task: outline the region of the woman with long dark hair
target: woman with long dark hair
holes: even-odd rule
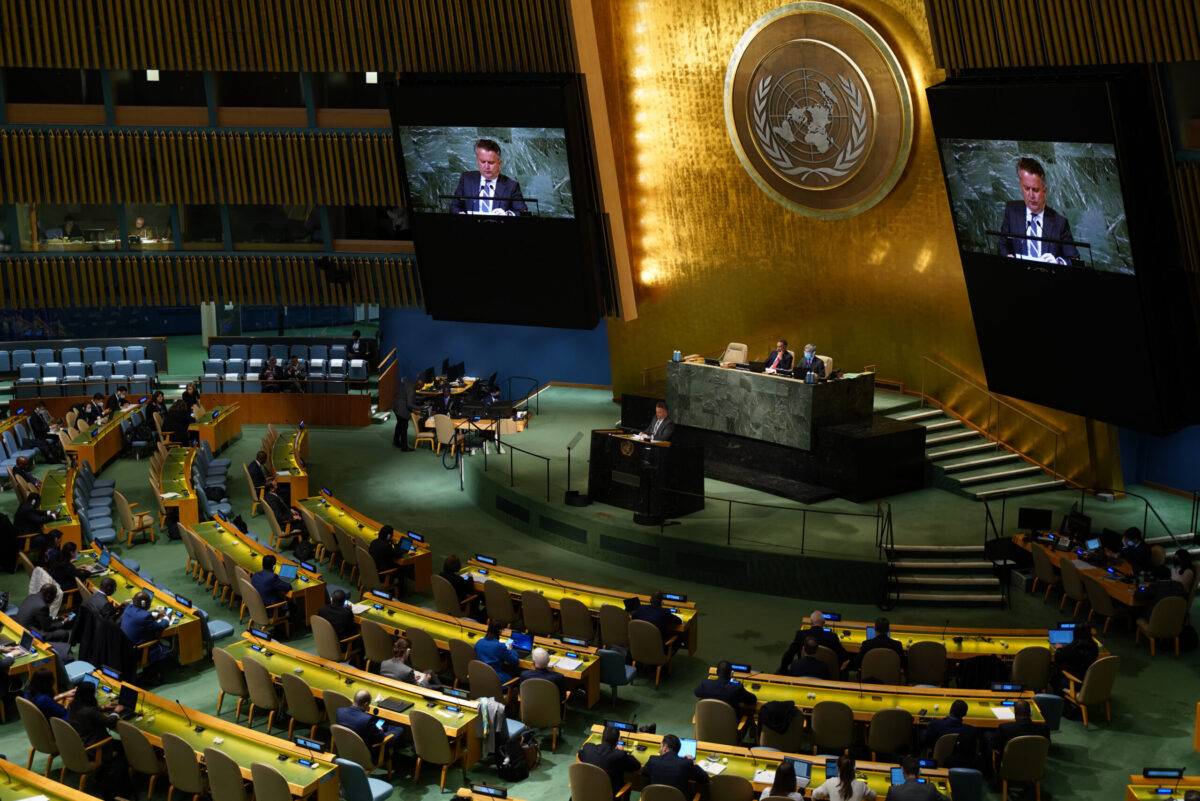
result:
[[[776,770],[773,782],[771,787],[764,789],[760,795],[760,801],[770,796],[791,799],[791,801],[804,801],[803,793],[798,791],[795,770],[793,764],[790,760],[784,760]]]
[[[855,777],[855,770],[856,766],[854,758],[848,754],[843,754],[837,761],[838,776],[834,778],[827,778],[825,782],[814,790],[812,798],[816,801],[874,801],[877,797],[876,793],[868,786],[866,782]]]

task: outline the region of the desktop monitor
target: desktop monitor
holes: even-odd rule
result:
[[[1074,637],[1074,631],[1070,630],[1056,629],[1052,629],[1048,631],[1048,638],[1051,646],[1062,645],[1067,645],[1071,643]]]
[[[300,736],[294,738],[295,744],[310,751],[321,752],[324,746],[323,742]]]
[[[785,757],[783,761],[792,765],[795,775],[798,780],[807,780],[810,776],[811,764],[807,761],[789,757]]]
[[[1048,509],[1021,507],[1018,511],[1018,528],[1030,531],[1046,530],[1052,528],[1053,511]]]
[[[679,756],[684,757],[688,757],[695,759],[697,751],[697,742],[695,739],[685,738],[681,738],[681,747],[679,752]]]
[[[901,767],[892,767],[890,770],[890,784],[894,786],[904,784],[906,780],[903,768]]]
[[[34,638],[31,632],[25,631],[22,635],[18,646],[27,651],[32,651]]]
[[[825,770],[826,778],[838,778],[838,767],[836,758],[827,758],[825,765]]]
[[[1099,538],[1094,538],[1087,540],[1085,544],[1088,551],[1098,551],[1101,546],[1101,542]]]
[[[291,581],[295,580],[298,574],[298,567],[294,564],[283,564],[279,566],[278,574],[281,579],[291,582]]]
[[[874,626],[867,626],[865,629],[865,640],[870,640],[876,637],[876,631]]]

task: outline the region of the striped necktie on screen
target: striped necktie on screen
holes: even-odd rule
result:
[[[1027,253],[1030,257],[1035,258],[1039,257],[1041,252],[1040,242],[1036,240],[1031,239],[1027,241]],[[1029,235],[1034,237],[1039,236],[1040,220],[1035,216],[1031,216],[1028,222]]]
[[[490,182],[485,181],[482,185],[480,191],[479,212],[490,212],[492,209],[492,203],[491,199],[493,190]]]

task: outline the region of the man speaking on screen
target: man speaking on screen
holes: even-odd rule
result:
[[[1023,157],[1017,161],[1016,172],[1023,200],[1007,201],[1000,232],[999,254],[1005,256],[1065,264],[1079,257],[1074,243],[1068,220],[1053,209],[1046,206],[1046,185],[1044,168],[1035,158]]]
[[[478,170],[462,172],[454,193],[455,197],[450,204],[451,213],[515,216],[525,214],[528,209],[523,199],[519,183],[513,179],[501,174],[501,149],[499,144],[492,139],[482,138],[475,143],[475,154]]]

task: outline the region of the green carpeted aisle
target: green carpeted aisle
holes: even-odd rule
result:
[[[651,591],[659,587],[655,576],[584,559],[514,532],[470,504],[459,488],[457,471],[448,471],[426,450],[408,455],[390,447],[391,424],[362,430],[313,429],[310,448],[311,487],[328,486],[349,503],[377,519],[426,533],[434,548],[436,570],[445,554],[491,553],[517,568],[634,590]],[[1135,647],[1123,624],[1117,622],[1104,643],[1123,659],[1112,724],[1101,723],[1085,733],[1080,723],[1067,721],[1055,739],[1045,793],[1056,798],[1120,798],[1125,776],[1147,764],[1195,766],[1190,740],[1196,696],[1195,655],[1150,657],[1144,646]],[[699,656],[676,658],[674,672],[657,691],[645,677],[623,690],[615,711],[606,700],[593,710],[571,708],[558,754],[545,753],[542,767],[512,791],[514,796],[532,801],[567,798],[567,768],[588,726],[608,716],[658,723],[660,732],[689,733],[695,685],[709,663],[727,657],[772,669],[801,618],[819,602],[728,591],[682,581],[671,586],[695,598],[703,612]],[[1055,608],[1020,594],[1009,612],[986,609],[898,609],[890,615],[895,621],[1027,627],[1049,624],[1062,618]],[[894,500],[909,512],[903,532],[913,540],[921,536],[918,520],[937,520],[944,530],[968,531],[967,542],[978,538],[982,507],[947,493],[931,490]],[[157,544],[121,549],[159,582],[198,600],[211,614],[237,623],[232,613],[201,594],[183,572],[184,546],[161,537]],[[216,681],[209,662],[176,671],[155,691],[207,712],[215,711]],[[536,421],[523,445],[541,444],[533,434],[558,414],[563,425],[583,428],[593,416],[615,419],[616,406],[594,406],[590,397],[573,414],[571,393],[543,397],[543,420]],[[239,465],[254,455],[264,428],[247,425],[242,437],[223,454],[235,460],[229,487],[234,508],[249,520],[247,487]],[[102,473],[145,509],[155,508],[146,477],[147,461],[117,460]],[[23,763],[28,745],[19,721],[0,725],[0,752]],[[417,787],[402,779],[394,798],[440,797],[427,775]],[[0,576],[0,588],[11,591],[16,602],[24,595],[26,576]],[[872,619],[879,613],[874,607],[840,607],[847,618]],[[470,774],[475,779],[496,782],[494,771],[480,764]],[[0,511],[11,513],[16,497],[10,491],[0,496]],[[252,531],[263,536],[267,529],[260,518],[251,520]],[[466,481],[475,480],[476,459],[466,469]],[[293,641],[300,648],[311,648],[311,637]]]

